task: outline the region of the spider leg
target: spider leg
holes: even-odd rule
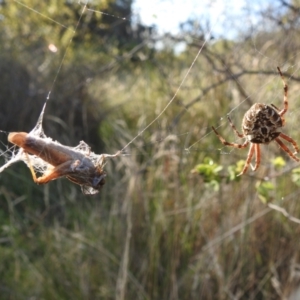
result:
[[[212,128],[213,130],[220,140],[221,141],[223,145],[230,146],[236,148],[241,148],[239,149],[247,147],[249,143],[249,141],[247,140],[242,144],[232,143],[228,142],[221,136],[219,134],[215,128],[213,126]],[[243,135],[242,137],[244,137]]]
[[[256,171],[260,165],[261,156],[260,145],[258,144],[253,144],[256,146],[254,147],[255,153],[255,165],[254,167],[250,164],[253,171]]]
[[[283,103],[284,101],[284,107],[279,113],[280,116],[282,116],[287,112],[288,108],[288,86],[285,81],[284,78],[284,77],[279,67],[277,67],[277,69],[281,77],[283,83],[284,89],[284,98]]]
[[[279,135],[279,136],[287,141],[292,144],[295,150],[294,155],[299,152],[299,148],[297,144],[293,139],[286,135],[282,133]]]
[[[249,149],[248,155],[243,169],[242,172],[237,175],[237,176],[241,176],[241,175],[245,174],[250,164],[252,158],[255,151],[255,146],[256,144],[251,143],[251,145]],[[256,163],[255,168],[258,168],[259,165],[259,161],[256,160]]]
[[[273,104],[271,104],[272,107],[279,112],[280,112],[280,109],[278,107]]]
[[[285,144],[281,141],[279,137],[275,138],[275,140],[279,145],[290,157],[294,159],[294,160],[299,162],[300,160],[299,158],[295,156]]]
[[[230,118],[228,114],[227,116],[228,120],[232,128],[238,137],[242,138],[245,137],[244,134],[243,134],[238,131],[233,123]]]

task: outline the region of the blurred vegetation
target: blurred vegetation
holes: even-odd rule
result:
[[[201,46],[202,51],[171,105],[158,120],[123,151],[123,155],[106,163],[107,183],[95,198],[82,195],[79,187],[62,178],[45,186],[35,186],[26,165],[19,163],[6,170],[0,176],[0,299],[266,299],[287,299],[299,286],[300,227],[288,214],[300,219],[299,187],[300,183],[300,167],[273,143],[262,146],[262,161],[259,170],[237,177],[245,162],[247,151],[224,147],[210,129],[213,124],[227,140],[237,140],[225,118],[229,112],[235,124],[239,125],[245,111],[257,101],[282,107],[283,95],[282,83],[275,67],[280,66],[289,85],[289,104],[284,131],[300,143],[298,131],[299,107],[299,60],[300,52],[299,1],[287,2],[280,0],[258,12],[259,24],[257,28],[240,24],[240,36],[233,40],[220,37],[203,42],[208,30],[193,19],[181,25],[181,35],[159,34],[154,27],[147,27],[132,18],[132,0],[90,1],[82,14],[84,4],[77,1],[0,1],[0,106],[0,129],[7,131],[28,131],[33,128],[46,98],[50,96],[44,120],[44,128],[47,135],[67,145],[76,145],[84,139],[96,153],[113,153],[121,149],[152,121],[172,98]],[[6,134],[1,132],[2,150],[6,149]],[[175,49],[183,44],[183,52]]]

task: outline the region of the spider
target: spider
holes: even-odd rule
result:
[[[253,171],[257,170],[260,164],[261,157],[260,150],[260,144],[267,144],[274,140],[275,140],[280,147],[293,159],[299,163],[300,159],[294,155],[299,152],[299,148],[296,142],[290,137],[282,133],[279,128],[283,127],[285,124],[284,114],[288,111],[288,86],[285,81],[282,73],[279,67],[276,67],[282,80],[284,88],[283,109],[278,109],[275,105],[271,104],[270,106],[262,103],[255,103],[244,115],[242,123],[242,134],[238,131],[232,122],[229,116],[227,116],[230,125],[238,137],[246,139],[244,143],[240,144],[227,142],[217,131],[213,126],[213,130],[223,144],[229,146],[240,149],[245,148],[250,144],[248,155],[242,171],[238,176],[243,175],[247,170],[250,164]],[[294,153],[284,144],[282,140],[286,141],[292,145],[295,151]],[[255,152],[255,166],[251,166],[251,160]]]

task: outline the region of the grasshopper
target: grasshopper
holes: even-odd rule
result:
[[[116,157],[121,153],[119,152],[113,155],[107,154],[98,155],[90,151],[90,147],[86,143],[82,141],[79,146],[74,148],[63,145],[45,136],[41,127],[45,106],[45,104],[36,126],[30,133],[22,132],[11,132],[8,136],[8,141],[20,147],[21,154],[23,158],[18,160],[25,160],[31,172],[34,182],[38,184],[45,184],[52,180],[62,177],[65,177],[71,181],[81,186],[83,193],[88,194],[97,194],[101,188],[105,183],[106,174],[103,169],[106,157]],[[37,177],[31,159],[32,155],[38,157],[48,164],[47,169],[41,177]],[[34,133],[38,131],[39,135]]]

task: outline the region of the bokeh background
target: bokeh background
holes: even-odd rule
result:
[[[224,147],[211,130],[212,125],[229,141],[242,142],[232,131],[225,116],[229,114],[238,128],[245,112],[257,101],[282,108],[283,102],[283,85],[276,68],[280,67],[289,86],[289,106],[283,131],[299,143],[300,91],[300,1],[244,1],[243,5],[231,2],[231,9],[217,10],[219,1],[202,3],[186,20],[178,19],[172,27],[168,27],[178,13],[171,1],[159,1],[163,6],[157,5],[150,21],[143,15],[140,1],[122,0],[91,1],[87,3],[72,1],[2,0],[0,4],[0,129],[4,131],[30,131],[35,125],[43,105],[49,95],[43,126],[47,135],[65,145],[74,146],[84,139],[95,153],[115,153],[123,148],[122,155],[106,162],[107,181],[100,193],[92,197],[83,195],[79,187],[65,179],[60,179],[43,186],[34,184],[29,169],[21,161],[0,174],[0,299],[280,299],[299,299],[296,292],[300,286],[300,231],[300,167],[274,143],[262,146],[262,160],[260,169],[236,178],[243,166],[248,151]],[[11,151],[6,132],[1,132],[1,165],[10,157]],[[151,126],[147,127],[162,111],[163,113]],[[154,22],[162,17],[165,23]]]

